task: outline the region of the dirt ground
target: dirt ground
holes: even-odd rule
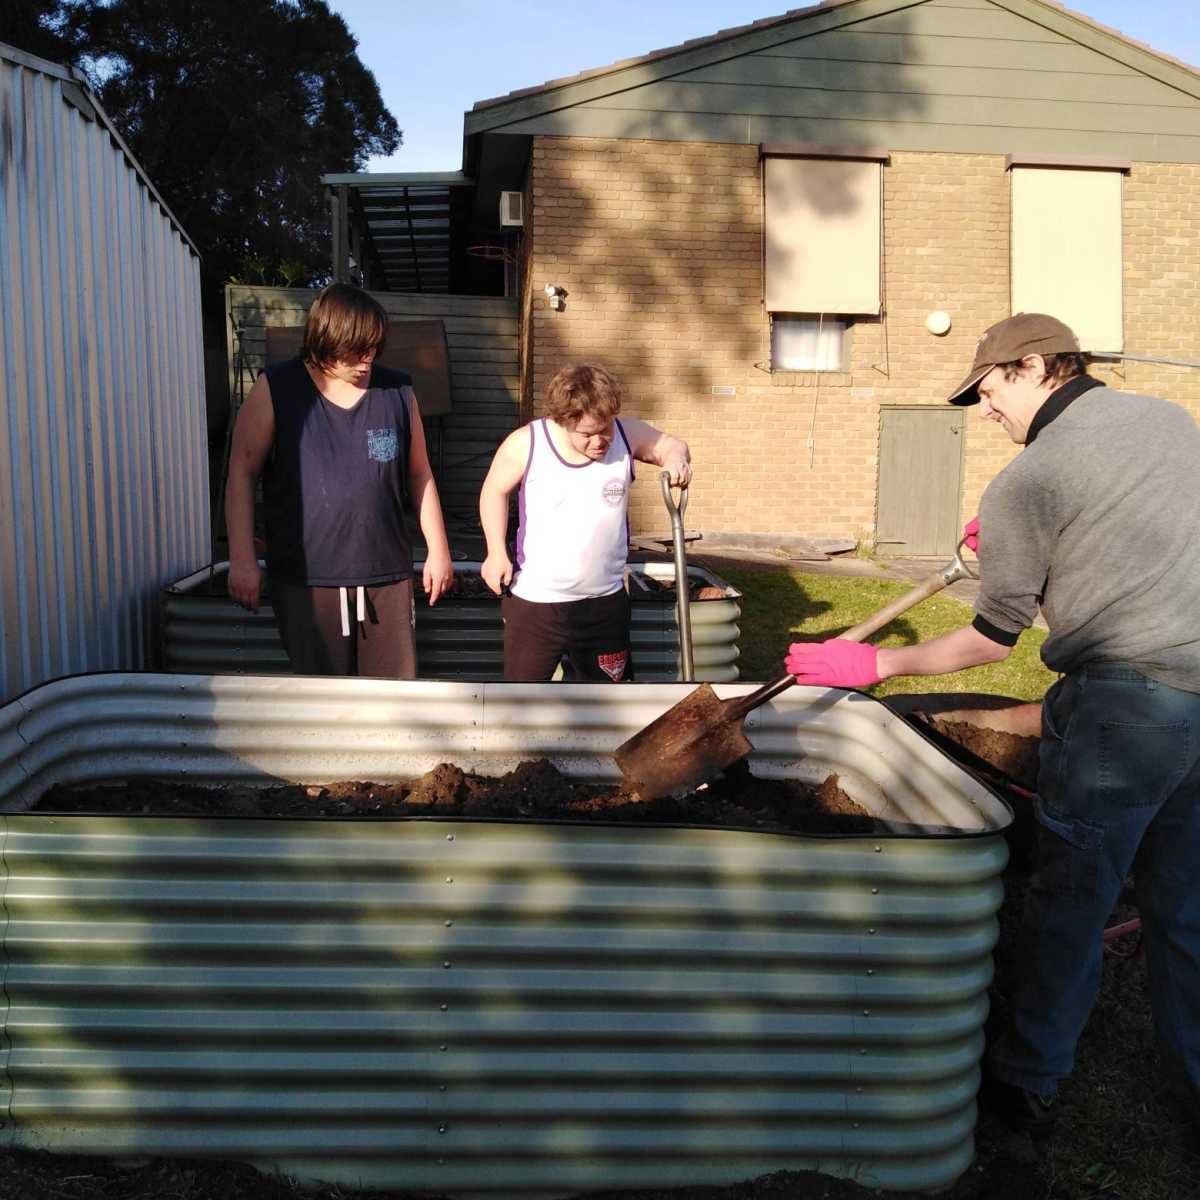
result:
[[[204,786],[145,779],[116,784],[59,786],[48,791],[35,808],[40,812],[258,817],[314,817],[374,818],[426,816],[700,825],[766,831],[845,834],[874,832],[879,824],[840,788],[835,774],[816,787],[798,781],[757,779],[743,762],[720,778],[684,797],[644,801],[619,787],[584,783],[564,777],[553,764],[543,759],[524,762],[501,778],[484,777],[444,762],[416,780],[398,783],[347,782],[320,786],[289,785],[262,787],[246,785]]]

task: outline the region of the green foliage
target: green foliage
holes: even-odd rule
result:
[[[781,674],[787,646],[791,641],[814,640],[836,636],[909,590],[912,584],[866,577],[808,574],[792,570],[732,569],[721,564],[718,573],[743,592],[739,665],[743,680],[766,680]],[[965,691],[984,692],[1031,700],[1041,698],[1056,676],[1043,666],[1038,655],[1046,632],[1032,628],[1023,635],[1006,661],[948,675],[891,678],[871,690],[876,695],[932,691]],[[869,640],[880,646],[902,646],[940,636],[969,623],[972,612],[961,602],[944,595],[932,597],[910,610]]]
[[[166,202],[201,252],[203,278],[210,303],[218,300],[225,281],[236,275],[272,283],[320,283],[329,273],[329,216],[321,175],[359,170],[370,155],[392,153],[401,141],[396,122],[383,105],[374,77],[358,59],[355,38],[324,0],[207,0],[189,5],[172,0],[38,0],[30,5],[3,6],[0,38],[44,56],[71,61],[86,73],[104,108]]]

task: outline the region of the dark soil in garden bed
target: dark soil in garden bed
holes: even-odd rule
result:
[[[986,764],[1027,790],[1036,790],[1039,739],[987,728],[962,721],[949,720],[932,716],[927,718],[928,727],[967,753],[954,756],[971,766],[974,762]]]
[[[841,789],[835,774],[816,787],[797,780],[757,779],[742,762],[714,782],[683,797],[644,801],[619,787],[567,779],[549,760],[524,762],[501,778],[484,777],[444,762],[416,780],[396,783],[347,782],[318,786],[201,785],[161,780],[135,780],[114,784],[59,785],[45,794],[34,811],[65,813],[259,817],[328,817],[361,818],[412,817],[554,820],[692,825],[830,834],[869,834],[883,827]]]

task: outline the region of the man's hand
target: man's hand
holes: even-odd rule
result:
[[[880,681],[876,647],[869,645],[837,638],[817,643],[792,643],[785,664],[786,670],[794,676],[798,684],[845,688],[866,688]]]
[[[452,587],[454,574],[453,564],[448,554],[439,553],[428,553],[424,565],[422,582],[430,606],[434,605],[440,597]]]
[[[261,594],[263,572],[254,559],[247,561],[231,561],[229,569],[227,586],[230,598],[244,608],[252,612],[257,612]]]
[[[670,486],[681,487],[689,486],[692,476],[692,465],[685,453],[677,453],[669,456],[660,464],[663,471],[668,473]]]
[[[978,515],[973,518],[964,526],[962,542],[972,553],[977,553],[979,544],[980,522]]]
[[[489,588],[497,595],[501,594],[503,588],[512,582],[513,568],[511,561],[506,554],[502,553],[488,556],[481,565],[481,576]]]

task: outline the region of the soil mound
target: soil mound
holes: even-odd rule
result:
[[[618,786],[581,782],[565,776],[547,759],[521,762],[514,770],[498,778],[481,776],[445,762],[415,780],[383,784],[359,781],[321,785],[202,785],[172,780],[134,780],[118,783],[60,785],[45,793],[34,812],[189,816],[394,818],[399,817],[451,817],[582,821],[710,826],[828,834],[870,834],[882,826],[840,788],[836,774],[816,786],[800,781],[756,778],[745,763],[736,764],[719,779],[683,797],[645,801]]]

